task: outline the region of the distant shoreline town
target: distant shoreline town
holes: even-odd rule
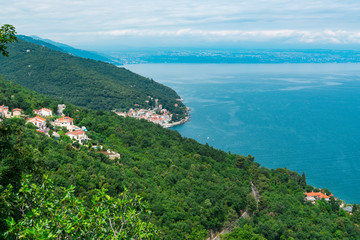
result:
[[[126,117],[130,117],[138,119],[143,119],[147,121],[152,122],[161,126],[165,128],[169,128],[174,126],[183,124],[189,121],[190,117],[189,113],[188,113],[191,109],[187,108],[187,114],[184,119],[181,120],[176,122],[171,122],[172,116],[172,114],[166,109],[152,108],[154,109],[136,109],[130,108],[128,112],[114,112],[119,116]]]
[[[162,104],[158,104],[158,99],[155,99],[155,107],[151,109],[137,108],[135,108],[140,106],[136,103],[134,108],[131,108],[126,112],[113,111],[119,116],[135,118],[140,120],[141,119],[158,124],[163,127],[165,128],[169,128],[178,125],[184,124],[184,123],[189,121],[190,120],[190,116],[189,111],[191,110],[190,108],[186,108],[185,118],[180,120],[181,121],[172,122],[172,120],[173,114],[168,111],[167,109],[163,108]],[[183,99],[176,99],[179,101],[183,101]],[[175,107],[178,107],[178,104],[175,104]],[[150,95],[149,98],[151,98]]]
[[[119,64],[129,65],[130,64],[146,64],[150,63],[155,64],[173,63],[177,64],[188,63],[192,64],[196,63],[209,64],[207,63],[221,64],[225,63],[230,64],[266,64],[303,63],[360,63],[360,51],[350,50],[322,49],[278,49],[268,50],[224,49],[184,49],[178,50],[155,48],[150,48],[145,51],[130,50],[118,52],[108,52],[111,59]]]

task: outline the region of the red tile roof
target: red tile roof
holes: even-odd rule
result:
[[[22,109],[18,108],[14,108],[16,109],[13,109],[13,111],[20,111],[21,113]]]
[[[66,117],[60,118],[58,118],[57,121],[60,122],[73,122],[73,119],[69,117],[64,116]]]
[[[36,117],[28,119],[28,121],[35,121],[46,122],[46,119],[39,116],[36,116]]]
[[[52,112],[52,110],[51,109],[43,108],[39,110],[43,110],[48,112]]]
[[[308,192],[310,193],[305,193],[308,197],[311,196],[311,197],[326,198],[330,198],[330,197],[323,193],[319,192]]]
[[[85,132],[81,130],[77,130],[72,132],[67,132],[66,135],[84,135],[85,133]]]

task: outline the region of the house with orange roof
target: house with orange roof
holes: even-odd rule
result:
[[[46,126],[46,119],[39,116],[36,116],[36,117],[28,119],[27,122],[27,123],[29,122],[33,124],[40,129],[44,129]]]
[[[84,131],[80,130],[75,130],[77,131],[67,132],[66,135],[68,136],[72,139],[77,141],[81,144],[85,143],[84,142],[88,140],[88,138]]]
[[[52,116],[53,111],[51,109],[44,108],[37,110],[33,110],[34,113],[43,117],[48,117]]]
[[[53,123],[53,125],[61,127],[65,127],[69,130],[70,129],[72,129],[73,121],[73,119],[69,117],[65,116],[64,117],[56,119]]]
[[[12,115],[13,113],[13,117],[21,116],[22,114],[22,109],[18,108],[14,108],[16,109],[13,109],[12,113],[13,111]]]
[[[332,194],[329,196],[328,196],[325,194],[321,192],[312,192],[314,191],[306,193],[305,192],[306,198],[306,199],[310,201],[310,199],[312,200],[314,198],[318,200],[322,199],[326,199],[324,200],[328,201],[330,200],[330,196],[334,196]]]

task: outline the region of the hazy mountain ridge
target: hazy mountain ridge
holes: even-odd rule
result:
[[[30,42],[40,45],[43,45],[51,49],[74,55],[79,57],[91,59],[98,61],[101,61],[111,63],[116,65],[120,65],[122,64],[118,61],[113,61],[116,59],[111,59],[111,57],[103,54],[98,53],[75,48],[71,46],[53,41],[49,39],[44,39],[37,36],[30,36],[19,35],[18,38]]]

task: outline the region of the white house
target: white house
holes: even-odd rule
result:
[[[39,116],[36,116],[36,117],[28,119],[27,122],[29,122],[33,124],[37,127],[41,129],[45,128],[46,126],[46,119],[43,118]]]
[[[67,130],[71,132],[74,131],[78,130],[82,130],[83,129],[75,125],[69,125],[71,126],[67,126]]]
[[[75,140],[79,142],[81,144],[83,144],[85,140],[86,142],[88,139],[88,138],[84,131],[80,130],[76,130],[76,131],[66,133],[66,135],[70,137],[70,138]]]
[[[73,119],[69,117],[66,116],[61,118],[56,119],[53,123],[55,126],[65,127],[69,130],[72,129],[73,121]]]
[[[13,117],[21,116],[22,114],[22,109],[18,108],[14,108],[16,109],[13,109]]]
[[[33,110],[34,113],[41,116],[46,117],[52,116],[52,112],[53,112],[51,109],[43,108],[38,110]]]

